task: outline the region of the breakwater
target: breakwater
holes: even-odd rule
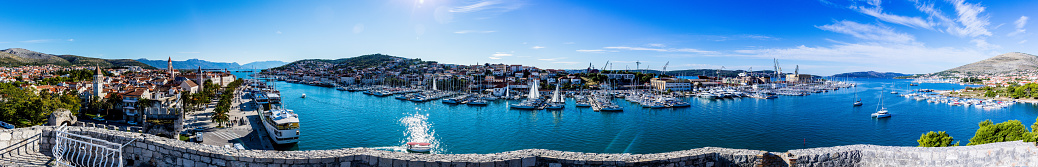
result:
[[[955,166],[1038,166],[1038,149],[1035,144],[1016,141],[981,145],[938,148],[927,148],[863,145],[855,145],[792,150],[786,153],[773,153],[765,151],[708,147],[664,153],[644,154],[605,154],[572,152],[538,149],[529,149],[489,154],[417,154],[385,151],[366,148],[350,148],[330,150],[290,151],[243,150],[185,142],[152,135],[90,127],[68,127],[67,133],[85,135],[115,143],[128,144],[123,148],[125,164],[129,166],[362,166],[496,166],[520,167],[531,166],[547,166],[551,167],[572,166]],[[26,128],[0,130],[0,166],[42,166],[54,160],[47,159],[54,145],[54,126],[38,126]]]

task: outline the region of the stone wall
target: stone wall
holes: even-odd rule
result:
[[[799,166],[929,166],[1038,166],[1038,149],[1034,143],[1017,141],[994,143],[972,146],[944,147],[909,147],[862,145],[853,145],[806,149],[792,150],[788,152],[796,157],[794,165]]]
[[[764,151],[707,147],[673,152],[649,154],[604,154],[572,152],[538,149],[530,149],[489,154],[419,154],[394,152],[361,148],[352,148],[329,150],[297,151],[242,150],[192,143],[146,134],[89,127],[69,127],[70,133],[87,135],[117,143],[133,142],[123,148],[124,158],[129,166],[341,166],[408,166],[505,167],[547,166],[551,167],[574,166],[946,166],[950,165],[985,166],[991,165],[1008,166],[1035,166],[1036,157],[1034,143],[1008,142],[982,145],[945,148],[926,148],[858,145],[792,150],[788,153],[772,154]],[[1,160],[26,155],[50,154],[48,149],[53,145],[53,127],[41,126],[0,131]],[[30,166],[5,164],[0,161],[0,166]]]

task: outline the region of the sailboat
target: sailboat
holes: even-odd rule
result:
[[[897,93],[894,89],[893,91],[893,88],[896,88],[896,84],[895,83],[893,87],[892,88],[892,92],[891,90],[890,94],[898,94],[898,91]]]
[[[862,103],[860,98],[858,98],[856,88],[855,86],[855,90],[854,99],[856,99],[856,100],[853,104],[853,106],[858,107],[856,106],[861,106],[864,104]]]
[[[517,109],[537,109],[539,106],[541,102],[540,95],[538,89],[538,85],[535,79],[532,83],[531,81],[530,84],[529,88],[530,92],[527,97],[527,99],[517,104],[512,104],[511,103],[510,108]]]
[[[557,85],[555,90],[553,93],[552,97],[549,101],[545,109],[563,109],[565,105],[565,103],[559,93],[560,91],[560,85]]]
[[[880,105],[877,106],[877,112],[872,114],[871,113],[871,117],[876,118],[887,118],[891,117],[891,114],[889,114],[887,109],[884,106],[883,108],[882,93],[880,96]]]

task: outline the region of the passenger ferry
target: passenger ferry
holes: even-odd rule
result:
[[[278,108],[272,110],[264,111],[263,116],[264,127],[265,127],[271,139],[278,144],[288,144],[297,143],[300,136],[298,115],[293,112],[293,110]]]

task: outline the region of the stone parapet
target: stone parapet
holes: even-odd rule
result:
[[[364,148],[350,148],[327,150],[293,151],[243,150],[186,142],[152,135],[90,127],[68,127],[68,132],[128,145],[123,148],[125,162],[130,166],[346,166],[407,166],[516,167],[539,166],[559,167],[564,166],[848,166],[951,166],[955,165],[978,166],[1037,166],[1035,143],[1009,142],[970,146],[931,148],[863,145],[855,145],[792,150],[787,153],[769,153],[765,151],[709,147],[663,153],[645,154],[586,153],[536,149],[529,149],[488,154],[421,154],[394,152]],[[0,130],[0,159],[37,154],[49,154],[49,150],[53,145],[53,127],[46,126]],[[1,162],[0,166],[15,166]],[[32,164],[15,164],[19,166],[31,166]]]

